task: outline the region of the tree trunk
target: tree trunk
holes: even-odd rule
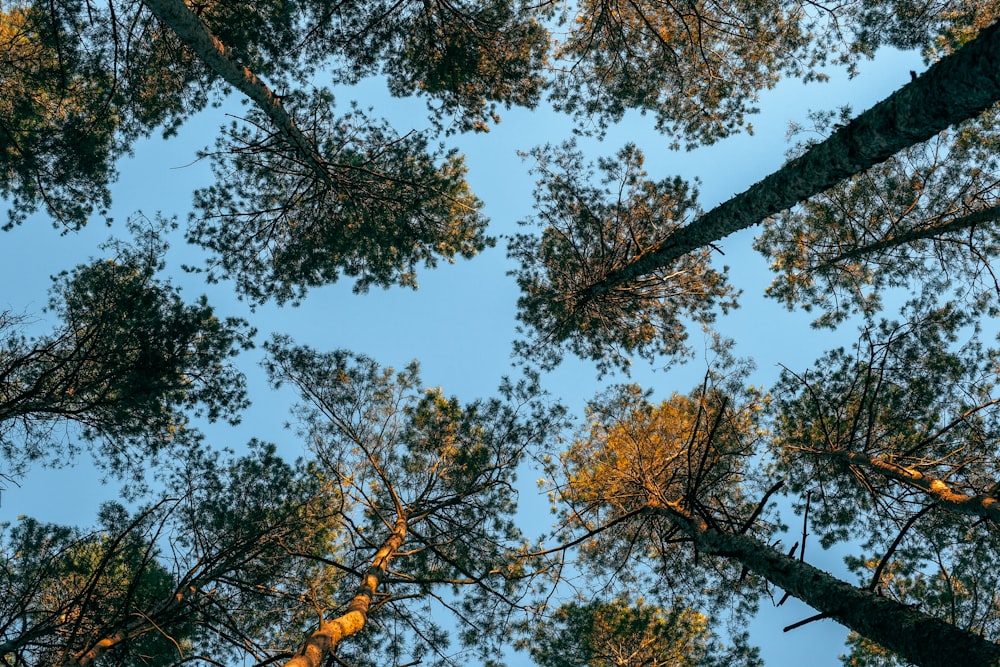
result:
[[[933,65],[922,75],[833,133],[830,137],[747,190],[713,209],[685,227],[677,230],[626,265],[609,273],[580,295],[581,305],[619,285],[668,267],[680,257],[763,220],[833,186],[839,182],[889,158],[900,150],[930,138],[953,125],[977,116],[1000,100],[1000,27],[999,23],[981,31],[976,39]]]
[[[898,235],[844,252],[829,260],[823,262],[810,270],[820,269],[832,266],[840,262],[855,259],[871,253],[887,249],[918,240],[928,239],[969,229],[983,223],[990,223],[1000,220],[1000,206],[992,206],[939,223],[927,225],[904,232]]]
[[[401,514],[397,518],[393,531],[377,552],[372,562],[348,607],[347,612],[329,621],[322,620],[319,629],[310,635],[297,655],[286,663],[286,667],[320,667],[324,662],[328,654],[343,639],[361,631],[367,621],[370,605],[380,583],[384,577],[389,563],[403,545],[407,531],[407,517]]]
[[[237,63],[231,58],[225,45],[212,34],[198,16],[193,13],[182,0],[142,0],[158,20],[174,32],[207,66],[228,83],[251,99],[268,117],[279,131],[288,139],[318,178],[329,186],[333,184],[324,160],[318,153],[314,143],[302,133],[272,90],[248,68]]]
[[[199,594],[195,581],[186,584],[186,588],[176,591],[150,611],[142,612],[137,610],[129,614],[128,620],[111,633],[75,654],[64,663],[64,667],[82,667],[92,664],[108,652],[120,644],[150,632],[166,633],[164,629],[174,619],[183,618],[185,613],[184,608],[191,604],[189,598]]]
[[[852,630],[877,643],[904,659],[922,667],[1000,667],[1000,646],[981,637],[870,591],[857,588],[805,562],[779,552],[751,537],[723,532],[709,527],[703,520],[692,516],[676,504],[651,501],[648,506],[649,513],[666,517],[692,538],[698,550],[704,553],[734,559],[753,572]]]

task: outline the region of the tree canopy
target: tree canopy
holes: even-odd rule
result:
[[[589,0],[573,4],[505,0],[393,2],[114,0],[19,0],[0,6],[0,186],[10,238],[45,219],[71,239],[83,239],[92,217],[113,226],[113,237],[76,266],[54,266],[47,308],[34,310],[12,282],[0,322],[0,487],[33,485],[38,469],[92,465],[116,489],[88,527],[24,515],[0,522],[0,660],[6,665],[506,665],[530,661],[541,667],[764,665],[749,624],[794,597],[816,611],[785,631],[827,618],[845,627],[844,665],[1000,665],[1000,483],[996,255],[1000,81],[1000,10],[987,0],[800,2]],[[839,99],[794,121],[786,162],[722,203],[703,201],[704,183],[727,176],[724,164],[694,178],[682,174],[683,156],[751,134],[767,91],[778,85],[817,86],[838,72],[858,76],[889,47],[922,55],[927,68],[864,112]],[[358,316],[347,306],[374,288],[413,287],[444,265],[485,253],[504,240],[508,262],[486,280],[513,278],[506,376],[482,378],[475,358],[497,342],[469,334],[472,305],[504,308],[487,284],[452,285],[472,295],[446,315],[430,306],[399,326],[383,310]],[[219,104],[230,117],[192,156],[208,165],[180,225],[167,214],[118,213],[121,199],[154,197],[157,181],[126,194],[115,183],[155,133],[172,143]],[[515,146],[535,181],[532,212],[499,222],[474,186],[475,147],[490,146],[502,112],[520,118],[556,118],[560,134],[540,147]],[[734,279],[750,262],[750,248],[762,254],[774,273],[766,295],[840,337],[840,346],[799,359],[755,359],[756,331],[726,329],[732,312],[756,287]],[[422,378],[409,354],[424,322],[453,323],[438,343],[492,395],[460,398]],[[374,83],[397,98],[418,97],[427,110],[403,122],[350,97]],[[392,340],[389,362],[343,347],[348,323]],[[284,331],[295,311],[334,294],[303,341]],[[697,368],[694,389],[670,385],[682,361]],[[557,378],[571,363],[585,372],[572,388]],[[266,438],[251,431],[288,419]],[[581,411],[568,393],[593,396]],[[663,149],[679,168],[660,170]],[[212,295],[188,298],[192,283]],[[626,145],[604,150],[623,131]]]
[[[163,266],[164,244],[155,230],[143,232],[141,247],[111,241],[104,249],[114,254],[54,276],[49,308],[59,319],[53,333],[27,337],[21,328],[28,316],[7,312],[0,317],[3,338],[0,349],[0,441],[8,474],[19,474],[28,462],[39,459],[56,464],[69,463],[75,440],[59,433],[68,422],[79,426],[79,438],[94,446],[104,465],[121,472],[140,464],[136,457],[154,453],[181,439],[192,417],[238,421],[247,403],[243,377],[230,360],[249,343],[252,332],[245,321],[230,317],[219,319],[203,297],[188,305],[169,281],[156,276]]]

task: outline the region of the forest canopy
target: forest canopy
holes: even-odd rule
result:
[[[536,4],[512,0],[394,2],[114,0],[17,0],[0,5],[0,194],[6,204],[4,255],[11,267],[0,319],[0,659],[4,665],[533,665],[548,667],[780,665],[784,645],[828,620],[840,627],[840,647],[811,659],[848,665],[1000,665],[1000,405],[995,318],[1000,311],[997,108],[1000,103],[1000,4],[987,0],[799,2],[607,0]],[[866,102],[825,98],[805,116],[785,117],[799,98],[839,77],[863,82],[894,54],[914,68]],[[159,156],[179,147],[195,174],[180,192]],[[780,635],[760,633],[786,610],[800,600],[799,615]],[[72,475],[74,484],[38,494],[53,469]],[[791,122],[790,146],[754,121]],[[91,513],[87,519],[53,520],[48,505]],[[453,370],[412,358],[436,347]],[[32,285],[38,270],[51,277],[41,307]],[[90,243],[103,222],[112,240]]]

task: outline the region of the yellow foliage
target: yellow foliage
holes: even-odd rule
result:
[[[625,413],[609,420],[596,419],[591,426],[589,436],[576,442],[562,458],[569,475],[569,493],[574,500],[599,505],[609,504],[626,511],[644,504],[653,496],[662,501],[677,501],[687,493],[700,491],[710,484],[737,482],[743,443],[756,437],[757,430],[749,417],[756,411],[753,404],[746,411],[734,412],[725,408],[722,398],[709,392],[704,398],[692,398],[676,394],[658,405],[629,406]]]

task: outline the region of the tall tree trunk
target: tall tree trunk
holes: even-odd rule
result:
[[[158,20],[170,29],[211,69],[228,83],[247,96],[265,113],[275,126],[291,143],[321,181],[332,187],[333,183],[324,160],[318,152],[314,143],[302,133],[272,90],[248,68],[239,64],[232,59],[226,46],[212,34],[198,16],[193,13],[182,0],[142,0]]]
[[[830,137],[747,190],[713,209],[685,227],[677,230],[629,263],[609,273],[600,281],[581,293],[579,300],[582,305],[624,283],[631,282],[666,267],[684,255],[761,221],[831,187],[841,181],[887,159],[900,150],[930,138],[954,124],[975,117],[1000,100],[1000,27],[1000,22],[981,31],[976,39],[933,65],[922,75],[833,133]]]
[[[393,531],[376,553],[345,613],[329,621],[322,620],[319,629],[310,635],[297,655],[286,663],[286,667],[321,667],[329,653],[342,640],[361,631],[366,623],[371,602],[392,558],[396,556],[403,544],[407,533],[407,517],[401,513],[397,518]]]
[[[904,659],[922,667],[997,667],[1000,663],[1000,646],[981,637],[870,591],[857,588],[805,562],[784,554],[753,538],[743,535],[724,532],[711,528],[702,520],[693,516],[676,504],[651,501],[648,506],[648,513],[666,517],[692,538],[697,548],[704,553],[734,559],[751,571],[847,627],[890,650]]]

